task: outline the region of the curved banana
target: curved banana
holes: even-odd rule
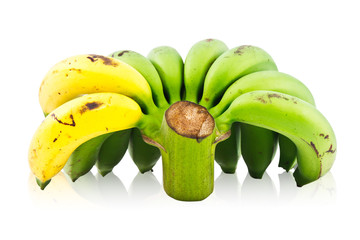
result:
[[[235,81],[241,77],[253,72],[268,70],[277,70],[277,67],[270,55],[260,48],[253,46],[246,45],[234,48],[233,48],[220,55],[211,66],[205,78],[202,98],[199,104],[209,109],[213,106],[215,102],[219,99],[226,89],[228,87]]]
[[[71,154],[75,149],[88,140],[100,135],[134,127],[141,119],[143,115],[139,106],[135,101],[130,98],[120,94],[110,93],[96,93],[82,96],[67,102],[62,105],[49,114],[41,124],[35,133],[31,141],[29,151],[29,164],[32,171],[42,184],[49,180],[63,168]]]
[[[70,100],[85,94],[101,92],[110,92],[122,94],[134,99],[142,108],[146,112],[152,112],[156,111],[156,107],[153,101],[150,86],[141,74],[129,65],[116,59],[99,55],[87,54],[89,55],[78,55],[66,59],[53,66],[42,81],[39,92],[39,96],[40,104],[45,115],[49,114],[54,109]]]
[[[235,173],[237,166],[238,161],[241,155],[241,138],[240,123],[236,122],[234,122],[231,127],[231,133],[230,137],[225,140],[221,142],[217,143],[215,151],[215,158],[216,162],[220,165],[221,168],[224,173]]]
[[[244,93],[256,90],[268,90],[288,94],[299,98],[313,105],[315,105],[314,99],[310,91],[302,82],[288,74],[276,71],[261,71],[259,72],[251,73],[237,80],[227,89],[219,103],[208,111],[215,117],[218,116],[227,109],[232,102],[239,96]],[[242,132],[243,136],[242,144],[247,146],[242,146],[243,150],[243,156],[245,161],[250,164],[255,161],[261,163],[257,175],[260,176],[261,169],[264,169],[264,164],[266,161],[269,165],[273,158],[274,152],[272,155],[268,150],[266,158],[263,152],[267,149],[270,150],[275,143],[271,141],[273,133],[265,128],[261,130],[249,125],[242,125],[242,128],[251,128],[253,131],[246,130]],[[296,161],[296,146],[287,138],[281,134],[279,135],[280,157],[279,166],[284,168],[287,171],[293,167]],[[264,151],[258,148],[259,145],[268,145],[264,147]],[[256,139],[254,135],[260,135]],[[255,164],[251,172],[254,172]],[[253,139],[252,142],[248,139]],[[248,137],[243,135],[250,135]],[[259,158],[257,161],[253,160]],[[251,176],[255,175],[250,173]]]
[[[174,48],[167,46],[163,46],[152,49],[147,57],[155,67],[161,79],[164,89],[165,96],[170,104],[174,103],[182,100],[181,93],[183,85],[183,68],[184,66],[183,61],[180,55]]]
[[[198,103],[200,99],[202,93],[204,81],[206,74],[213,63],[221,54],[228,50],[228,47],[222,41],[215,39],[205,39],[194,44],[189,51],[186,57],[184,67],[184,75],[185,95],[185,100],[193,102]]]
[[[67,161],[64,167],[64,170],[74,183],[79,177],[80,177],[89,172],[95,164],[97,160],[99,155],[100,149],[103,143],[112,133],[107,133],[109,134],[104,134],[89,140],[76,148]]]
[[[121,161],[126,152],[128,148],[129,139],[131,131],[131,129],[127,129],[112,133],[112,135],[105,140],[102,145],[100,150],[96,164],[98,171],[103,177],[112,171],[115,166]]]
[[[222,114],[230,105],[237,97],[245,93],[258,90],[264,90],[280,92],[300,98],[305,101],[311,103],[309,104],[315,105],[314,99],[311,93],[307,87],[300,81],[294,77],[288,74],[276,71],[261,71],[249,74],[236,80],[226,91],[217,105],[209,109],[209,111],[215,118]]]
[[[151,62],[147,58],[140,54],[134,51],[128,50],[123,50],[121,51],[114,52],[111,56],[116,59],[120,60],[128,64],[137,70],[148,82],[152,91],[153,98],[155,103],[158,107],[162,107],[164,108],[170,106],[165,98],[164,93],[162,82],[158,73],[156,69]]]
[[[151,170],[159,159],[161,155],[160,150],[156,147],[149,144],[144,141],[141,133],[139,129],[135,128],[133,128],[131,134],[129,144],[129,153],[131,157],[141,173],[144,173]]]
[[[226,111],[215,120],[220,133],[225,133],[230,129],[232,122],[242,122],[271,130],[279,133],[289,138],[297,146],[297,167],[294,173],[294,177],[298,186],[302,186],[318,179],[329,171],[335,159],[337,145],[335,135],[329,123],[323,115],[312,105],[294,96],[272,91],[253,91],[242,95],[235,99]]]

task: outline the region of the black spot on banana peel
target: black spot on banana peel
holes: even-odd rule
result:
[[[75,127],[76,125],[76,123],[75,122],[72,114],[71,113],[69,117],[72,121],[72,123],[63,122],[63,121],[58,119],[54,113],[51,114],[51,115],[57,122],[61,124]]]
[[[95,62],[99,60],[100,59],[101,59],[104,65],[108,65],[116,67],[117,65],[118,67],[118,63],[111,58],[105,56],[93,54],[91,54],[87,57],[91,62]]]
[[[122,51],[116,55],[119,57],[120,57],[126,53],[130,52],[127,50],[123,50],[125,51]]]
[[[102,105],[104,104],[101,102],[97,102],[96,101],[87,103],[79,110],[80,114],[82,114],[89,110],[92,110],[98,108]]]

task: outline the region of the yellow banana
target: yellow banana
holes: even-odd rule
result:
[[[313,182],[330,170],[336,155],[336,142],[335,135],[329,123],[317,109],[297,92],[308,93],[299,90],[302,84],[277,72],[277,67],[270,55],[260,48],[252,46],[241,46],[225,51],[227,47],[220,44],[220,49],[209,53],[202,48],[201,54],[208,57],[205,66],[194,49],[187,58],[192,73],[188,80],[184,74],[185,68],[181,57],[175,49],[168,47],[157,48],[151,51],[148,56],[149,61],[137,54],[131,61],[135,67],[115,58],[89,54],[71,57],[57,64],[47,73],[40,87],[39,100],[46,117],[33,136],[29,150],[29,164],[42,190],[56,174],[65,166],[74,150],[84,143],[90,144],[91,140],[101,135],[138,127],[145,142],[160,149],[163,162],[163,185],[167,194],[176,199],[188,201],[205,199],[213,190],[215,145],[221,141],[225,145],[231,127],[234,122],[244,123],[276,132],[286,137],[290,143],[295,144],[298,163],[294,176],[298,186]],[[193,69],[191,62],[197,60],[202,69]],[[83,163],[90,168],[93,163],[88,160]],[[180,101],[186,97],[196,102]],[[190,89],[193,83],[197,83],[196,89]],[[152,78],[158,74],[161,79],[161,85],[158,78]],[[139,59],[148,65],[142,66]],[[236,145],[230,149],[239,150]],[[263,81],[271,77],[271,81]],[[168,109],[167,100],[171,105]]]
[[[45,116],[59,106],[70,100],[85,94],[101,92],[110,92],[122,94],[134,99],[145,111],[149,112],[153,111],[156,107],[152,99],[152,94],[148,83],[141,74],[129,65],[116,59],[104,56],[88,54],[89,55],[79,55],[68,58],[58,63],[52,67],[43,80],[39,92],[39,101]]]
[[[77,98],[67,102],[59,107],[49,114],[41,124],[35,133],[32,139],[29,150],[29,162],[31,170],[39,180],[44,183],[49,180],[63,168],[71,154],[78,146],[90,139],[109,132],[113,132],[134,127],[141,118],[142,114],[140,107],[136,102],[129,98],[120,94],[110,93],[94,93]]]

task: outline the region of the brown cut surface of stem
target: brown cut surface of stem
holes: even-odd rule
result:
[[[214,118],[210,114],[205,107],[199,105],[188,101],[180,101],[175,103],[165,112],[165,116],[168,126],[178,134],[182,136],[199,140],[203,139],[212,134],[215,124]]]

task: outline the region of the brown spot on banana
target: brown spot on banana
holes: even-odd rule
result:
[[[54,113],[52,113],[51,116],[52,117],[59,123],[61,124],[75,127],[76,125],[76,123],[75,122],[72,114],[69,115],[71,116],[69,116],[72,121],[72,123],[68,123],[64,122],[63,121],[58,119]]]
[[[105,56],[93,54],[92,54],[87,57],[91,62],[95,62],[99,60],[100,58],[105,66],[106,65],[107,65],[115,67],[118,66],[118,62],[117,62],[113,60],[115,59],[111,58]]]
[[[336,151],[336,149],[333,150],[332,147],[332,143],[329,148],[330,149],[325,152],[328,153],[335,153]]]
[[[244,45],[239,47],[235,50],[235,52],[233,53],[240,55],[242,55],[244,50],[245,49],[252,46],[248,45]]]
[[[127,50],[123,50],[125,51],[122,51],[116,55],[119,57],[120,57],[126,53],[130,52]]]
[[[318,151],[314,143],[311,141],[310,144],[311,148],[312,147],[316,154],[319,159],[321,156]]]
[[[101,102],[94,102],[96,101],[87,103],[79,110],[80,114],[82,114],[86,112],[87,111],[92,110],[98,108],[102,105],[104,104]]]
[[[260,97],[256,98],[256,100],[262,102],[263,104],[267,104],[267,102],[263,97]]]

